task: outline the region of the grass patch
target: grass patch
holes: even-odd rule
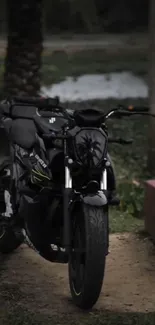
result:
[[[77,77],[83,74],[110,73],[111,72],[132,71],[134,74],[144,76],[142,77],[147,78],[148,61],[146,52],[142,51],[132,51],[132,52],[124,50],[109,51],[98,49],[100,50],[82,50],[74,53],[70,52],[68,53],[64,51],[56,51],[44,55],[43,60],[42,75],[43,83],[47,85],[58,82],[64,80],[66,76],[70,76]]]
[[[149,120],[145,117],[135,117],[128,119],[123,119],[123,121],[114,120],[109,122],[109,128],[113,136],[125,138],[132,138],[134,141],[132,145],[125,146],[115,145],[111,145],[109,150],[111,154],[115,167],[117,178],[117,182],[118,190],[121,200],[120,211],[125,214],[128,213],[134,217],[132,218],[141,217],[143,205],[144,195],[144,184],[145,180],[149,177],[147,166],[148,131],[148,124]]]
[[[128,49],[121,50],[112,48],[107,50],[105,49],[95,49],[74,51],[56,50],[52,52],[48,51],[44,52],[42,59],[42,68],[41,72],[42,76],[42,84],[49,85],[59,82],[63,80],[68,76],[78,77],[83,74],[87,74],[106,73],[113,72],[130,71],[137,75],[141,75],[143,78],[147,79],[148,62],[147,51],[139,49],[132,49],[132,51]],[[2,83],[4,70],[4,55],[0,55],[0,88],[2,87]]]
[[[110,211],[110,216],[109,220],[110,226],[110,233],[115,233],[134,232],[138,232],[142,230],[143,230],[144,224],[144,223],[143,219],[138,219],[134,217],[133,216],[133,215],[128,212],[129,211],[123,212],[115,208],[111,208]]]
[[[148,137],[148,132],[149,118],[137,116],[132,118],[124,118],[121,120],[109,120],[108,124],[110,133],[111,133],[112,137],[132,138],[134,141],[132,145],[120,146],[122,145],[109,145],[109,151],[113,160],[115,168],[117,183],[117,187],[121,202],[119,209],[111,209],[111,231],[114,232],[134,231],[140,230],[143,226],[143,214],[142,214],[144,198],[144,182],[148,179],[149,175],[147,168],[147,159]],[[140,106],[141,102],[137,100],[137,104]]]

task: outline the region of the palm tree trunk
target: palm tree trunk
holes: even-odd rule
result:
[[[4,91],[5,95],[13,96],[14,95],[25,95],[34,96],[38,94],[40,89],[40,78],[41,56],[43,47],[42,30],[42,0],[7,0],[8,24],[8,42],[6,58],[5,62],[4,85]]]
[[[150,77],[150,112],[154,114],[155,114],[155,2],[154,0],[150,0],[150,18],[149,16],[150,22],[150,52],[149,50],[150,56],[150,67],[149,71]],[[150,173],[155,176],[155,119],[150,117],[149,126],[149,141],[148,160],[148,168]]]

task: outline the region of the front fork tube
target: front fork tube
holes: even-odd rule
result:
[[[66,249],[66,250],[68,253],[71,246],[71,225],[69,208],[70,200],[72,192],[72,179],[70,171],[70,170],[66,165],[65,170],[65,186],[63,194],[63,215],[64,219],[63,236],[63,244]]]
[[[108,188],[107,185],[107,169],[105,168],[102,174],[100,184],[100,189],[106,193],[107,193]],[[109,219],[108,210],[108,206],[107,204],[105,213],[107,218],[106,217],[107,226],[106,224],[107,232],[107,255],[109,252]]]
[[[104,191],[107,191],[107,169],[105,168],[102,174],[100,184],[100,189]]]

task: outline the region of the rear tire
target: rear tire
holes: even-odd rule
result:
[[[8,222],[6,217],[4,217],[0,216],[0,248],[0,253],[4,254],[8,254],[12,252],[19,247],[22,243],[24,239],[24,238],[21,231],[10,226],[10,219],[12,219],[12,217],[8,218]],[[11,168],[11,163],[9,159],[7,159],[2,162],[4,163],[0,165],[0,215],[5,211],[5,209],[4,192],[6,188],[8,189],[10,185],[10,181],[6,175],[6,170]]]
[[[9,254],[11,253],[21,245],[23,241],[23,237],[22,233],[18,233],[18,235],[13,229],[9,228],[8,228],[3,230],[3,236],[2,234],[2,230],[0,233],[1,233],[0,238],[0,253],[5,254]]]
[[[74,304],[83,309],[91,309],[98,299],[101,291],[104,276],[105,266],[107,251],[107,213],[105,213],[103,207],[94,207],[83,204],[80,209],[78,208],[75,216],[74,217],[72,235],[73,233],[72,248],[72,253],[70,254],[69,265],[69,280],[71,293]]]

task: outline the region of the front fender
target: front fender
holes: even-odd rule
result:
[[[102,191],[98,191],[96,194],[92,194],[80,195],[80,200],[86,204],[92,206],[101,207],[107,205],[108,201],[106,196]]]

